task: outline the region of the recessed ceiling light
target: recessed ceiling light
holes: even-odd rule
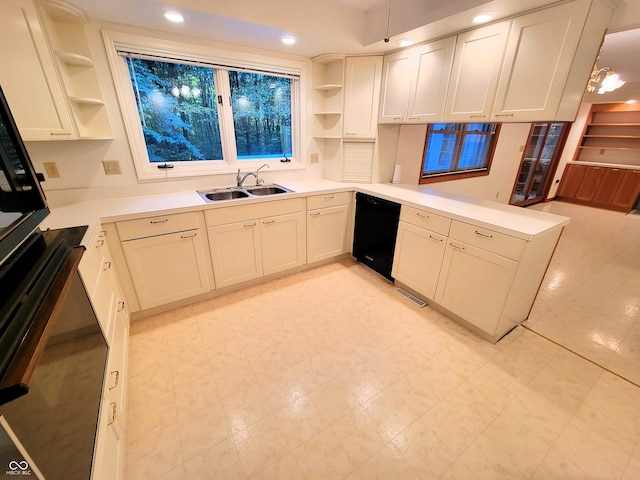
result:
[[[287,45],[292,45],[296,43],[296,41],[295,37],[291,36],[284,36],[280,38],[282,42],[283,43]]]
[[[485,23],[491,20],[494,17],[490,14],[480,14],[473,18],[473,23],[478,24]]]
[[[184,22],[184,18],[180,13],[173,11],[169,11],[164,14],[165,18],[170,21],[176,23],[180,23]]]
[[[399,43],[401,47],[407,47],[412,45],[416,42],[414,40],[409,38],[404,38],[406,39],[401,39]]]
[[[634,104],[638,101],[634,99],[629,99],[631,100],[628,100],[624,103],[630,104]]]

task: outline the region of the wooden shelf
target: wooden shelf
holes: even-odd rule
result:
[[[583,136],[583,138],[605,138],[626,139],[640,139],[640,135],[636,136],[637,135],[596,135],[588,134]]]
[[[94,63],[92,59],[86,56],[75,53],[68,52],[62,51],[56,51],[55,54],[60,60],[68,65],[80,66],[89,67],[94,67]]]
[[[343,88],[343,84],[322,84],[321,85],[317,85],[313,88],[320,91],[325,91],[339,89]]]
[[[640,150],[640,145],[637,147],[619,147],[600,145],[602,146],[586,146],[582,145],[577,147],[579,149],[587,149],[608,150],[622,150],[631,151]]]

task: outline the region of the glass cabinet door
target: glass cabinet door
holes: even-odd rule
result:
[[[549,187],[548,182],[550,172],[555,169],[568,129],[566,123],[546,123],[544,124],[533,124],[529,136],[511,198],[510,204],[524,206],[543,201]]]

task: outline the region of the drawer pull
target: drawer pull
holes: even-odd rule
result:
[[[186,235],[181,235],[181,239],[184,239],[193,238],[197,236],[197,233],[192,233],[194,234]]]
[[[117,417],[117,403],[115,402],[110,402],[109,407],[111,409],[110,416],[108,423],[108,426],[112,424],[116,421]]]
[[[351,132],[345,132],[346,133],[343,135],[347,136],[354,136],[358,134]]]
[[[110,372],[110,373],[114,379],[113,384],[110,388],[109,386],[109,390],[111,390],[115,389],[118,385],[119,384],[120,372],[117,370],[113,371]]]
[[[331,200],[335,198],[335,196],[333,195],[329,195],[331,196],[324,196],[323,199],[326,200]]]
[[[480,114],[473,114],[475,115],[470,115],[470,118],[486,118],[486,115]]]
[[[160,220],[152,220],[151,219],[150,224],[160,224],[167,223],[169,219],[167,218]]]
[[[255,221],[254,223],[248,224],[247,224],[242,225],[246,228],[248,228],[256,226],[256,225]]]
[[[112,265],[110,261],[105,261],[103,265],[103,270],[106,271],[110,269]]]
[[[96,241],[96,245],[97,249],[98,247],[102,247],[104,245],[105,241],[102,239],[100,239]]]
[[[431,235],[429,235],[429,238],[435,241],[442,242],[443,242],[443,239],[441,238],[435,237]]]
[[[456,249],[461,250],[465,250],[465,247],[460,246],[453,244],[455,243],[450,243],[450,246]]]
[[[430,217],[429,215],[418,212],[416,214],[417,216],[425,219],[429,219]]]
[[[120,312],[124,310],[125,308],[125,302],[123,301],[119,301],[117,305],[117,311]]]
[[[320,214],[320,212],[310,212],[309,215],[312,216],[319,216]]]
[[[485,234],[476,230],[475,233],[477,235],[484,238],[489,238],[487,239],[493,238],[493,235],[487,234]]]
[[[514,115],[513,113],[510,113],[506,114],[496,114],[495,117],[513,117]]]
[[[264,221],[262,222],[264,225],[271,224],[275,223],[275,220],[267,220],[269,221]]]

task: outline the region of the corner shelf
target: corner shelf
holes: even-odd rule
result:
[[[98,74],[92,56],[85,30],[86,18],[83,12],[74,6],[58,0],[50,0],[40,3],[40,14],[48,37],[54,52],[62,82],[73,117],[78,139],[112,139],[112,132],[103,95],[101,89]]]

